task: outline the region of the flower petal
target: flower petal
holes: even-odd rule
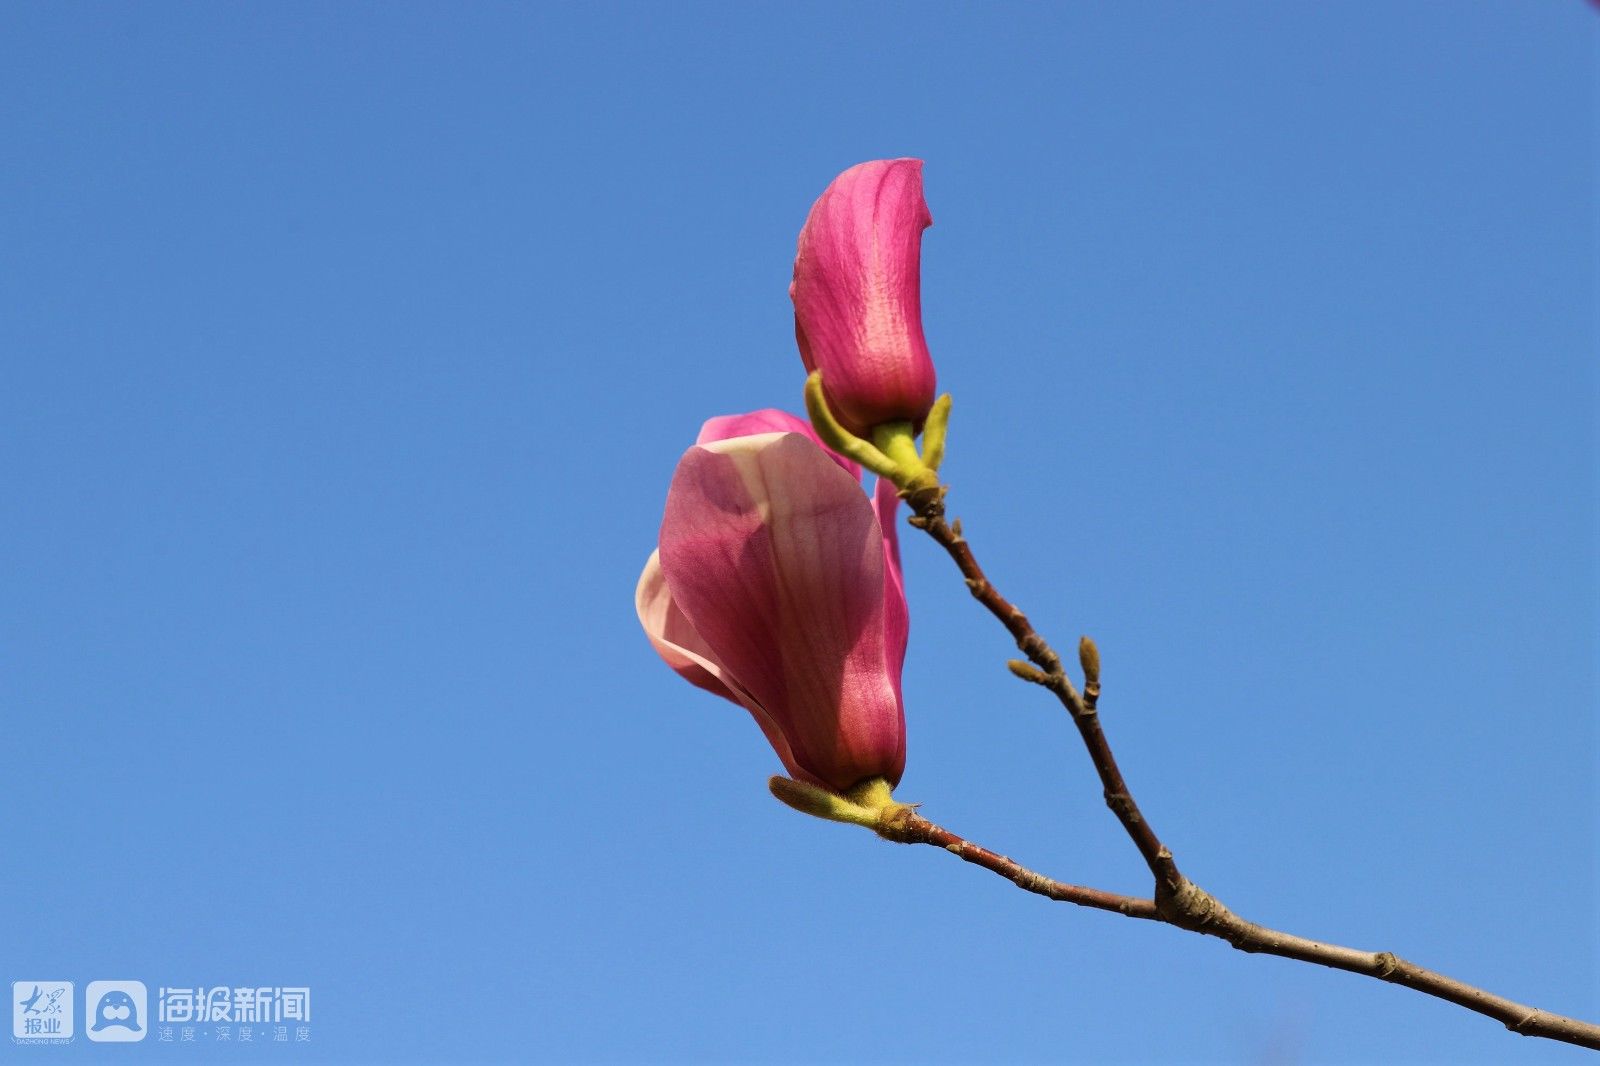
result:
[[[661,658],[677,673],[696,686],[737,703],[742,702],[724,679],[724,669],[673,600],[660,566],[660,554],[658,550],[651,553],[636,588],[636,611],[648,638]]]
[[[859,465],[832,450],[823,443],[810,422],[782,410],[768,408],[744,414],[712,417],[704,423],[696,440],[697,445],[738,437],[775,432],[794,432],[803,434],[813,440],[837,463],[859,481],[862,471]]]
[[[795,307],[797,340],[807,371],[822,369],[823,387],[834,413],[846,427],[861,435],[880,423],[905,419],[920,427],[936,395],[935,371],[923,333],[920,304],[920,262],[922,231],[933,222],[922,193],[921,159],[898,159],[864,162],[841,173],[816,201],[800,233],[790,293]]]
[[[898,783],[904,763],[904,721],[894,665],[899,656],[886,639],[886,545],[873,508],[857,484],[804,435],[792,433],[743,437],[691,447],[680,462],[670,489],[660,537],[660,564],[674,601],[725,671],[768,715],[789,744],[786,766],[801,779],[841,791],[876,776]]]
[[[786,738],[756,701],[728,673],[673,600],[660,564],[660,554],[658,549],[649,557],[636,589],[636,610],[647,636],[663,660],[676,672],[694,685],[727,699],[748,709],[787,767],[792,759]]]
[[[885,643],[891,654],[890,662],[897,696],[901,693],[901,681],[909,631],[909,610],[906,597],[898,541],[897,514],[900,498],[897,486],[883,478],[876,478],[873,506],[881,530],[885,559]]]

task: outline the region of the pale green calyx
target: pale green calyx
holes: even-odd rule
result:
[[[951,400],[948,394],[940,396],[931,408],[923,429],[923,448],[919,454],[912,423],[905,421],[887,422],[871,428],[871,442],[857,436],[842,425],[829,408],[823,388],[821,370],[808,375],[805,388],[805,402],[812,424],[818,435],[829,447],[879,476],[891,481],[904,492],[938,487],[937,470],[943,457]]]
[[[776,798],[791,808],[819,818],[876,829],[883,827],[886,816],[911,806],[893,801],[891,787],[883,777],[870,779],[841,794],[782,776],[769,778],[769,789]]]
[[[944,456],[946,435],[952,402],[950,394],[946,393],[939,396],[933,404],[925,421],[923,432],[922,460],[928,469],[937,473]]]

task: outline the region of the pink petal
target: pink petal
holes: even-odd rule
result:
[[[793,433],[739,438],[692,447],[680,461],[670,489],[660,537],[660,563],[674,601],[725,671],[765,712],[789,745],[784,764],[799,778],[841,791],[879,775],[897,783],[904,763],[904,722],[894,665],[899,656],[886,637],[886,544],[872,507],[858,485],[805,436]]]
[[[658,550],[651,553],[636,588],[636,612],[649,640],[663,660],[676,672],[696,686],[737,703],[741,702],[724,679],[724,669],[673,600],[662,572]]]
[[[843,468],[859,481],[861,476],[860,466],[829,448],[820,440],[810,422],[778,409],[764,409],[746,414],[713,417],[705,422],[696,441],[698,445],[737,437],[776,432],[795,432],[808,436]]]
[[[800,234],[790,292],[795,308],[797,341],[807,370],[822,369],[824,389],[837,417],[852,431],[864,435],[873,425],[905,419],[920,427],[935,397],[935,372],[922,329],[920,306],[920,256],[922,232],[932,221],[923,196],[920,159],[899,159],[864,162],[841,173],[815,203]]]
[[[660,554],[658,549],[649,557],[636,589],[636,611],[647,636],[662,659],[677,673],[693,684],[748,709],[786,766],[790,760],[787,741],[769,717],[746,691],[731,677],[673,600],[660,565]]]
[[[883,478],[877,478],[873,500],[874,511],[881,530],[885,559],[885,642],[891,654],[890,664],[897,697],[901,691],[901,680],[909,630],[909,610],[906,598],[898,541],[897,511],[900,501],[897,486]]]

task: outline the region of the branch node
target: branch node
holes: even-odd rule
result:
[[[1521,1035],[1526,1035],[1528,1027],[1534,1025],[1543,1011],[1536,1008],[1514,1023],[1507,1022],[1507,1028]]]
[[[1025,636],[1018,640],[1018,648],[1036,662],[1042,660],[1048,661],[1055,658],[1047,642],[1036,633],[1029,631]],[[1016,612],[1016,617],[1021,617],[1020,612]],[[1022,618],[1023,623],[1026,624],[1026,619]]]
[[[930,824],[915,813],[914,805],[895,804],[892,808],[881,812],[874,829],[879,837],[893,843],[912,844],[929,842]]]
[[[1156,906],[1162,917],[1173,925],[1199,932],[1211,932],[1206,927],[1224,925],[1233,915],[1220,901],[1191,881],[1183,877],[1175,887],[1163,889],[1159,884],[1156,896]],[[1241,941],[1248,943],[1247,935],[1241,930],[1232,935],[1224,935],[1225,939],[1241,950],[1251,950],[1242,946]]]
[[[1376,954],[1375,961],[1377,968],[1375,975],[1379,978],[1386,980],[1392,977],[1398,970],[1400,963],[1399,958],[1391,952],[1384,951]]]
[[[1107,790],[1104,794],[1104,799],[1108,807],[1126,824],[1136,824],[1143,820],[1131,796],[1125,792],[1114,792]]]
[[[922,519],[924,524],[918,528],[926,528],[929,519],[943,514],[943,501],[947,488],[941,485],[919,487],[902,493],[914,515]]]

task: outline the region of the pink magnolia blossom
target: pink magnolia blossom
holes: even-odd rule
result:
[[[745,414],[712,417],[704,423],[696,439],[698,445],[734,438],[769,433],[798,432],[810,438],[830,457],[859,482],[862,471],[860,465],[835,452],[822,442],[810,422],[778,409],[769,408]]]
[[[650,556],[636,590],[636,607],[647,636],[666,663],[695,685],[742,705],[755,719],[792,777],[840,793],[875,777],[897,784],[904,768],[905,738],[901,675],[909,623],[894,524],[898,496],[885,481],[870,500],[846,463],[818,446],[804,423],[779,411],[712,420],[680,461],[671,483],[657,551]],[[717,434],[769,428],[790,430],[720,438]]]
[[[797,341],[807,371],[821,370],[824,390],[836,418],[854,433],[865,436],[873,426],[892,421],[911,421],[919,430],[935,397],[935,372],[922,329],[920,306],[920,256],[922,232],[932,221],[922,193],[921,159],[897,159],[861,163],[841,173],[815,202],[800,234],[790,293],[795,308]]]

